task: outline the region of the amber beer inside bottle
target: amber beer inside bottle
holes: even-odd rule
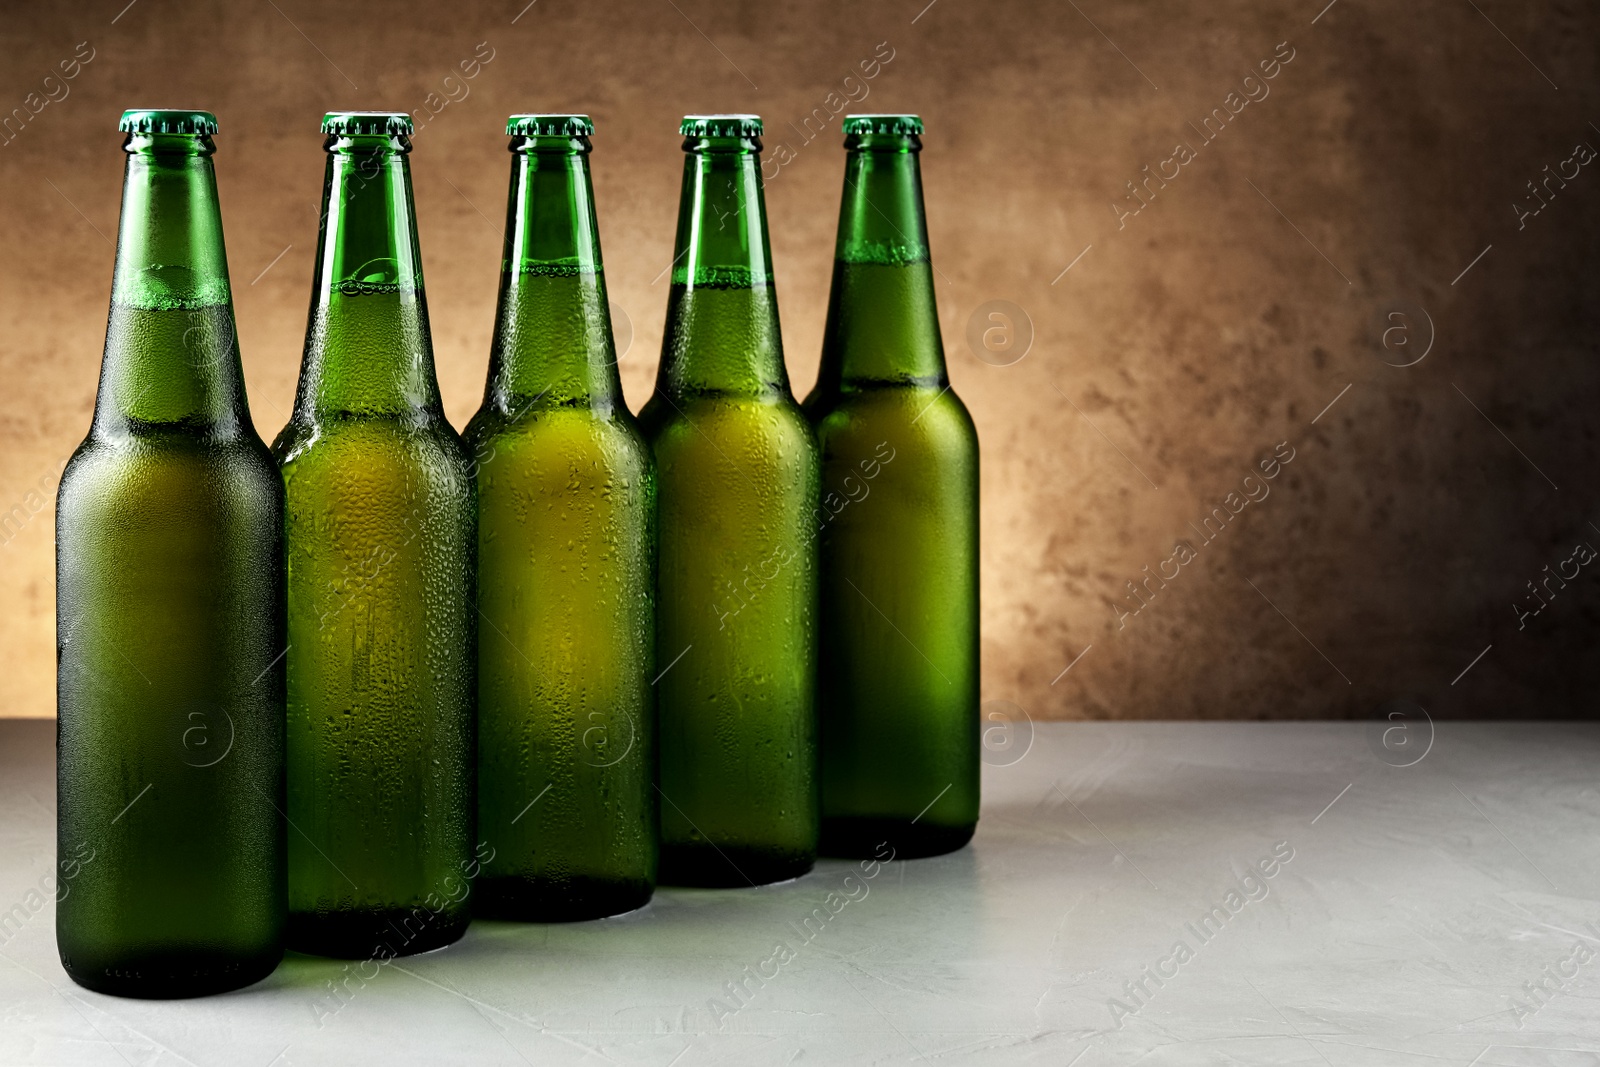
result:
[[[237,342],[212,158],[216,119],[204,111],[129,111],[122,117],[127,165],[110,313],[93,425],[62,474],[57,513],[58,772],[56,927],[61,960],[72,980],[98,992],[141,997],[183,997],[235,989],[269,974],[282,955],[285,905],[283,627],[282,484],[249,415]]]
[[[818,382],[804,404],[822,450],[823,504],[816,522],[822,558],[820,695],[823,851],[835,855],[869,857],[884,842],[905,858],[949,851],[966,843],[974,832],[979,803],[978,445],[973,421],[949,384],[938,322],[919,167],[921,120],[912,115],[859,115],[846,118],[846,167],[833,279]]]
[[[472,475],[460,439],[444,417],[433,362],[408,163],[410,119],[401,114],[346,112],[324,118],[327,158],[322,222],[302,368],[294,411],[274,445],[287,492],[288,652],[289,945],[297,950],[341,957],[398,956],[438,947],[459,938],[467,926],[470,880],[488,849],[473,850],[474,513]]]

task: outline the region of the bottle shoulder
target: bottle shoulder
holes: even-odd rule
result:
[[[459,451],[463,445],[463,436],[439,411],[413,410],[397,414],[377,414],[342,412],[325,413],[310,417],[297,412],[284,427],[271,449],[282,463],[284,453],[318,446],[337,440],[391,441],[403,444],[435,441],[445,448],[453,447]]]
[[[952,390],[924,388],[890,388],[855,391],[840,394],[832,403],[809,412],[826,462],[836,455],[864,454],[884,446],[902,455],[927,457],[930,461],[975,461],[980,447],[976,427],[966,406]]]
[[[92,432],[78,447],[63,467],[56,495],[60,506],[117,507],[140,498],[150,501],[208,498],[234,501],[246,507],[282,507],[283,482],[266,446],[252,432],[211,439],[184,433],[101,434]]]
[[[341,477],[347,474],[380,476],[384,472],[451,481],[468,479],[469,457],[461,436],[442,416],[423,419],[363,416],[312,420],[292,419],[274,443],[273,452],[287,482],[323,475]]]
[[[167,461],[183,465],[214,463],[236,469],[256,467],[267,471],[275,467],[270,449],[250,426],[242,425],[223,433],[186,426],[150,426],[109,432],[97,427],[92,428],[70,456],[63,468],[63,478],[76,468],[86,465],[128,463],[151,464]]]
[[[657,389],[640,413],[639,420],[646,437],[658,448],[662,438],[696,436],[713,439],[722,436],[746,438],[754,434],[814,447],[816,438],[810,422],[801,407],[787,390],[751,395],[702,392],[673,395]]]
[[[467,446],[505,436],[520,436],[544,432],[553,427],[593,426],[596,433],[638,436],[642,434],[639,420],[620,399],[609,405],[578,401],[513,405],[511,410],[496,402],[485,402],[471,417],[460,435]]]
[[[623,474],[652,467],[650,448],[640,425],[630,411],[620,405],[606,413],[588,406],[557,405],[532,409],[514,416],[492,408],[481,409],[468,424],[464,439],[476,471],[482,472],[492,461],[501,470],[507,465],[538,465],[548,462],[593,464]]]
[[[975,424],[967,407],[947,381],[914,381],[900,382],[854,383],[844,388],[824,388],[820,385],[806,398],[805,409],[807,416],[820,432],[826,426],[846,421],[869,420],[887,425],[900,423],[917,424],[929,420],[975,431]]]

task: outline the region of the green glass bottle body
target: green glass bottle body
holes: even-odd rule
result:
[[[478,515],[478,835],[493,848],[474,887],[476,915],[550,922],[596,918],[642,907],[653,893],[657,864],[653,677],[655,465],[623,397],[612,336],[588,163],[590,123],[583,116],[514,116],[510,124],[512,168],[497,322],[484,401],[464,433],[475,463]]]
[[[288,945],[300,951],[349,958],[398,956],[435,948],[458,939],[468,925],[470,880],[477,872],[473,830],[474,518],[472,474],[462,443],[443,415],[433,362],[407,159],[411,123],[402,115],[347,113],[325,118],[327,161],[320,237],[305,349],[294,412],[273,446],[286,489],[289,890]]]
[[[819,472],[814,437],[791,394],[783,359],[759,167],[759,119],[716,117],[684,120],[686,158],[672,280],[657,386],[640,417],[657,463],[659,540],[657,648],[662,881],[679,884],[743,886],[799,876],[814,863],[819,828],[815,771],[816,546],[804,533],[817,502]]]
[[[285,907],[284,766],[282,486],[250,419],[239,358],[212,159],[215,120],[205,113],[129,112],[123,119],[128,157],[111,309],[93,426],[63,471],[57,511],[58,811],[57,939],[63,965],[75,982],[100,992],[139,997],[184,997],[235,989],[269,974],[282,955]]]
[[[938,323],[918,163],[921,123],[911,116],[853,116],[845,122],[847,161],[833,279],[818,383],[803,405],[816,430],[822,454],[823,508],[817,532],[821,548],[821,661],[819,679],[823,851],[834,856],[869,856],[885,841],[903,858],[935,854],[964,846],[975,829],[979,805],[978,441],[972,419],[949,385]]]

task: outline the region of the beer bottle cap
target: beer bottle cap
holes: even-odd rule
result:
[[[920,116],[909,114],[884,114],[872,113],[847,115],[842,126],[842,132],[846,135],[857,135],[880,134],[906,136],[910,135],[921,136],[925,130]]]
[[[361,136],[366,135],[389,136],[410,136],[413,132],[413,123],[409,114],[397,112],[359,111],[345,111],[325,113],[321,126],[321,133],[336,136]]]
[[[122,114],[119,124],[119,131],[127,133],[144,133],[181,134],[211,136],[218,132],[218,121],[212,113],[205,111],[181,109],[129,109]]]
[[[505,132],[509,136],[528,136],[583,137],[592,136],[594,128],[589,116],[581,114],[516,114],[508,118]]]
[[[680,134],[685,137],[702,138],[752,138],[761,136],[763,129],[761,117],[751,114],[718,114],[714,115],[688,115],[683,118],[680,128]]]

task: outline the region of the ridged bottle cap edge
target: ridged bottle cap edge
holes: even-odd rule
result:
[[[207,111],[183,109],[129,109],[123,113],[119,122],[119,131],[126,133],[157,133],[199,135],[209,136],[218,133],[218,123],[215,115]]]

